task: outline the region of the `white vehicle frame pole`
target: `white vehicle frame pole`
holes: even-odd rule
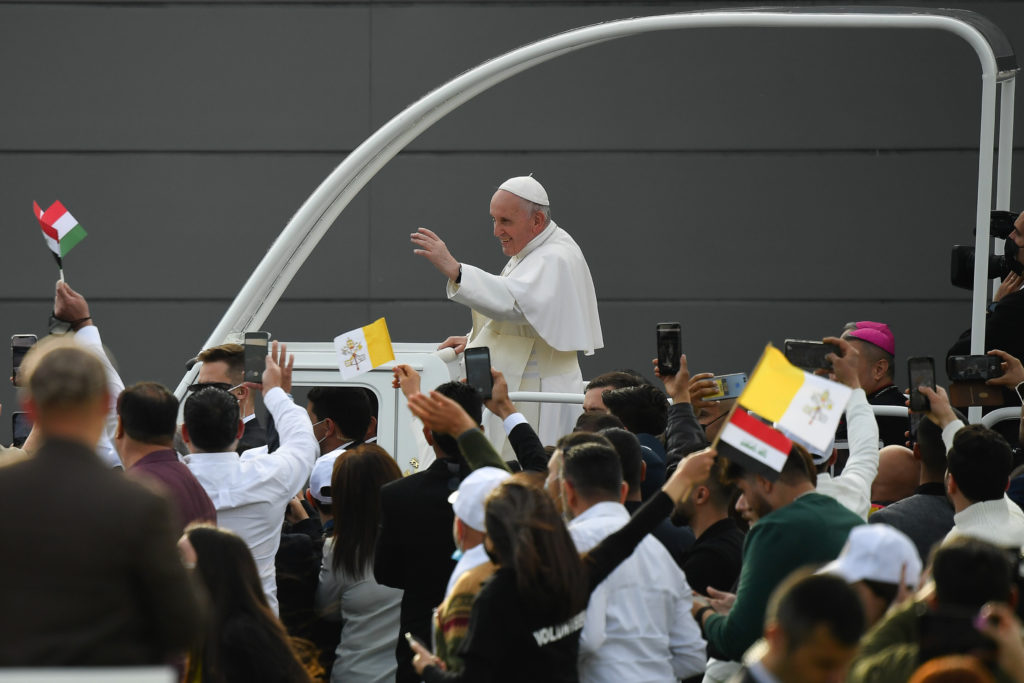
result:
[[[848,28],[933,30],[950,32],[966,41],[976,52],[981,65],[982,85],[976,232],[976,257],[972,309],[971,354],[983,352],[985,307],[987,302],[987,258],[989,251],[989,214],[992,203],[997,78],[1003,79],[1003,112],[1012,111],[1014,70],[999,74],[994,50],[983,33],[962,18],[926,12],[907,14],[850,10],[849,15],[835,9],[798,11],[720,11],[692,12],[618,20],[568,31],[510,51],[463,73],[406,108],[354,149],[305,201],[278,236],[203,346],[221,344],[229,335],[260,328],[303,263],[349,203],[383,166],[430,126],[478,94],[519,73],[563,55],[607,41],[651,32],[685,29],[758,27],[763,28]],[[1008,201],[1012,116],[1004,118],[1000,138],[1000,170],[1006,170],[1005,182],[1000,182],[1000,198]],[[198,371],[196,366],[185,375],[175,392],[180,398]]]

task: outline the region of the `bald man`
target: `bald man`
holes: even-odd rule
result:
[[[550,204],[546,190],[533,177],[523,176],[507,179],[491,197],[490,208],[494,235],[509,260],[499,276],[456,260],[438,235],[423,227],[410,236],[417,254],[425,257],[448,278],[447,297],[472,309],[472,329],[468,336],[449,337],[439,348],[451,348],[459,354],[467,347],[489,347],[492,366],[503,373],[511,391],[582,392],[582,377],[576,353],[582,351],[589,356],[603,345],[595,291],[587,262],[575,241],[551,219]],[[576,404],[529,404],[516,406],[537,431],[543,443],[550,445],[570,431],[581,409]],[[498,445],[505,441],[501,421],[489,415],[484,424],[490,438]]]
[[[902,446],[891,445],[881,449],[879,453],[879,463],[878,472],[871,488],[871,500],[876,505],[886,505],[914,495],[921,473],[921,466],[911,450]]]

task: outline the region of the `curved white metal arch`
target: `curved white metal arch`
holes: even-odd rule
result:
[[[975,270],[972,325],[972,353],[982,352],[987,281],[984,260],[989,250],[989,213],[991,205],[993,148],[995,137],[997,63],[991,47],[981,32],[962,20],[947,16],[920,14],[856,14],[756,11],[713,11],[633,18],[598,24],[564,32],[508,52],[459,75],[403,110],[351,152],[305,201],[278,236],[205,343],[203,348],[221,343],[229,334],[260,328],[302,264],[347,205],[387,162],[438,120],[482,92],[519,73],[567,53],[615,39],[666,30],[733,27],[925,29],[951,32],[972,45],[982,66],[981,122]],[[180,399],[199,369],[193,366],[174,391]],[[1006,177],[1000,184],[1000,199],[1009,197],[1007,146]],[[1003,142],[1000,138],[1000,162],[1004,161]]]

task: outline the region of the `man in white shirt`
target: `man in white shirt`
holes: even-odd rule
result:
[[[967,536],[989,542],[997,546],[1016,550],[1024,546],[1024,512],[1006,495],[1012,464],[1011,447],[1000,434],[981,425],[965,425],[953,412],[945,391],[941,388],[922,387],[921,391],[929,398],[930,407],[925,416],[943,428],[942,437],[947,449],[946,491],[954,507],[954,525],[944,542],[959,536]]]
[[[693,676],[704,671],[706,663],[706,644],[691,614],[692,592],[684,575],[663,545],[649,535],[626,560],[592,592],[586,613],[579,654],[579,679],[583,683],[665,681]],[[570,448],[562,455],[562,492],[565,508],[574,517],[568,527],[578,550],[584,553],[627,523],[630,516],[623,504],[628,486],[623,482],[620,458],[614,449],[599,443],[585,443]]]
[[[305,410],[294,403],[289,395],[294,356],[285,365],[286,347],[275,342],[267,358],[262,387],[265,402],[278,428],[282,445],[272,453],[252,453],[240,458],[234,451],[244,428],[239,416],[239,403],[228,391],[215,387],[206,387],[192,394],[185,402],[183,436],[192,453],[183,459],[213,501],[220,526],[230,529],[244,539],[252,552],[269,604],[276,614],[278,607],[274,558],[279,546],[283,516],[289,500],[299,492],[308,479],[319,450],[308,415]]]
[[[603,344],[595,291],[587,262],[576,242],[550,219],[550,202],[544,188],[532,176],[507,179],[492,196],[490,207],[496,237],[509,261],[498,276],[467,264],[459,264],[436,233],[421,227],[411,238],[416,253],[425,257],[448,278],[447,294],[450,299],[472,308],[473,326],[468,336],[449,337],[439,348],[451,347],[459,354],[467,347],[489,347],[492,366],[504,374],[511,391],[581,392],[583,382],[576,352],[590,355]],[[553,444],[557,438],[571,431],[581,409],[576,404],[530,404],[519,407],[545,444]],[[484,420],[489,437],[497,444],[505,442],[499,419]]]

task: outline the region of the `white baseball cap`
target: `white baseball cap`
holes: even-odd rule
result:
[[[886,524],[866,524],[853,528],[838,558],[817,572],[838,575],[850,584],[863,580],[899,585],[904,568],[903,582],[909,587],[917,587],[922,569],[922,563],[915,546],[906,534]]]
[[[544,206],[549,206],[550,204],[547,193],[542,185],[530,175],[510,178],[499,186],[499,190],[504,190],[536,204]]]
[[[309,479],[309,488],[311,496],[321,503],[327,505],[332,505],[332,500],[330,489],[334,464],[339,454],[334,452],[321,456],[316,460]]]
[[[481,532],[485,531],[485,501],[488,495],[502,482],[511,476],[509,472],[495,467],[482,467],[471,472],[461,483],[458,489],[449,496],[448,501],[452,504],[455,515],[471,528]]]

